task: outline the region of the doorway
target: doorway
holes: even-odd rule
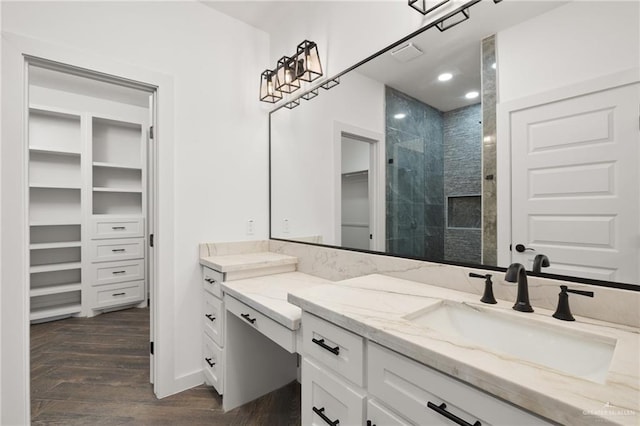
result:
[[[334,162],[335,166],[334,201],[335,241],[338,246],[355,249],[384,251],[385,219],[385,200],[384,135],[340,122],[334,122]]]
[[[32,324],[59,321],[72,317],[91,317],[130,308],[148,309],[149,341],[155,341],[154,278],[155,252],[152,241],[156,226],[155,195],[157,191],[157,157],[154,141],[156,90],[153,86],[41,59],[26,57],[26,169],[28,173],[28,199],[29,319]],[[149,382],[154,383],[155,372],[153,353],[149,354]]]

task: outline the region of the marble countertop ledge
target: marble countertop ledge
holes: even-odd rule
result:
[[[296,265],[298,261],[296,257],[270,252],[257,252],[253,253],[229,254],[200,257],[200,264],[221,272],[234,272],[269,267],[289,265]]]
[[[513,301],[499,301],[495,306],[481,303],[476,295],[382,275],[374,274],[317,287],[290,291],[288,301],[303,309],[426,365],[430,366],[541,416],[564,425],[610,424],[635,425],[640,424],[640,332],[639,328],[614,324],[577,316],[575,322],[560,321],[552,317],[552,311],[536,308],[535,313],[523,313],[512,310]],[[408,315],[438,304],[445,300],[459,302],[484,310],[496,311],[515,321],[531,320],[555,329],[563,329],[572,334],[593,334],[616,340],[616,346],[606,379],[603,384],[580,378],[462,341],[406,319]]]
[[[301,315],[301,309],[287,301],[288,292],[329,284],[330,281],[300,272],[290,272],[221,283],[223,291],[291,330],[296,330],[300,327]]]

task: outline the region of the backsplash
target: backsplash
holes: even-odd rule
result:
[[[487,273],[493,274],[494,292],[496,298],[513,302],[516,297],[517,285],[504,281],[504,273],[473,268],[461,267],[408,259],[343,250],[298,243],[271,240],[267,243],[269,251],[298,257],[298,271],[334,281],[342,280],[375,273],[379,273],[399,278],[481,295],[484,289],[484,280],[468,277],[468,272]],[[574,315],[596,319],[636,327],[640,327],[640,292],[534,277],[528,277],[531,304],[536,308],[548,309],[552,314],[556,307],[561,284],[571,288],[594,291],[595,297],[591,298],[574,295],[570,296],[570,306]]]

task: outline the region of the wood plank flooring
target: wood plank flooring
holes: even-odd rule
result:
[[[73,318],[31,326],[31,404],[33,425],[254,425],[300,425],[300,386],[295,382],[243,406],[224,414],[221,407],[221,398],[212,387],[202,385],[161,400],[155,398],[149,379],[149,309],[133,308],[126,310],[104,314],[91,318]]]

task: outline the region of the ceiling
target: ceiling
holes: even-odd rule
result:
[[[484,38],[566,3],[567,1],[506,0],[496,4],[492,1],[484,0],[470,8],[470,19],[444,32],[432,28],[415,37],[412,42],[424,54],[407,62],[400,63],[387,52],[358,68],[357,72],[412,96],[442,111],[447,111],[479,102],[479,98],[468,100],[463,96],[470,91],[481,92],[480,57],[480,41]],[[202,1],[204,4],[232,17],[268,33],[281,30],[283,19],[294,19],[298,16],[306,16],[313,9],[315,19],[325,19],[321,11],[326,10],[327,2],[309,1]],[[453,79],[445,83],[438,82],[437,77],[442,72],[453,73]],[[372,1],[367,4],[368,8],[382,7],[384,2]],[[350,2],[332,1],[330,6],[334,8]],[[418,13],[407,6],[406,13]],[[317,7],[325,2],[325,8]],[[357,22],[357,16],[352,22]]]

